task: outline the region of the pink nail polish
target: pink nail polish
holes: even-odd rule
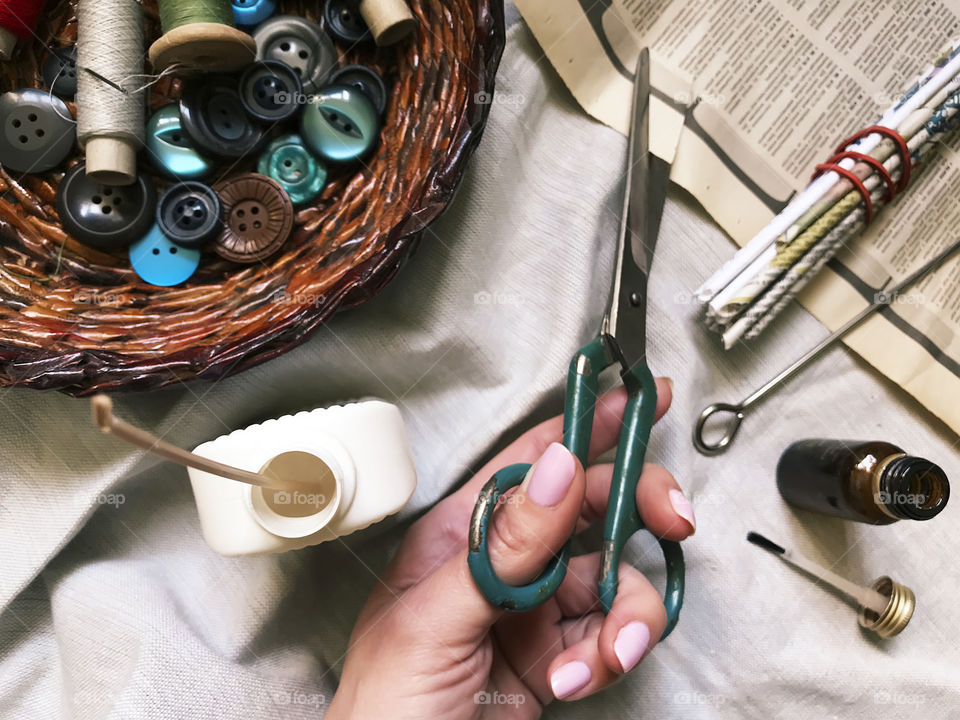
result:
[[[547,449],[536,464],[525,492],[532,502],[542,506],[553,506],[560,502],[568,491],[574,477],[576,468],[573,456],[564,446],[558,443],[552,443]]]
[[[669,490],[669,498],[676,513],[690,524],[692,530],[696,530],[696,521],[693,506],[680,490],[674,489]]]
[[[592,675],[588,666],[580,661],[574,661],[565,664],[556,669],[551,676],[550,682],[553,693],[558,698],[564,698],[580,690],[590,682]]]
[[[645,623],[638,621],[633,621],[621,628],[614,642],[614,650],[624,672],[628,672],[640,662],[650,643],[650,630]]]

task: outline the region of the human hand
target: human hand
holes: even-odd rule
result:
[[[603,614],[597,594],[599,553],[571,558],[565,578],[554,597],[528,613],[506,613],[489,604],[474,583],[467,565],[467,532],[479,491],[496,470],[516,462],[536,462],[520,487],[504,496],[490,523],[489,542],[491,560],[498,576],[511,585],[532,582],[572,535],[604,519],[613,466],[599,463],[585,469],[562,445],[562,417],[555,417],[528,431],[480,470],[471,480],[412,525],[391,565],[367,602],[354,629],[339,688],[327,713],[328,720],[402,718],[538,718],[545,705],[555,698],[575,700],[598,692],[638,665],[661,636],[667,621],[661,595],[637,569],[621,563],[618,593],[608,616]],[[644,468],[635,494],[643,523],[655,534],[678,542],[695,532],[693,509],[666,468],[648,464]],[[624,388],[602,396],[596,407],[590,452],[591,461],[617,444],[626,400]],[[667,411],[673,395],[668,380],[657,379],[657,420]]]

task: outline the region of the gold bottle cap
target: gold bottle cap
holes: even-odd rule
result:
[[[872,589],[889,599],[887,605],[882,614],[878,614],[873,610],[861,605],[858,614],[858,621],[861,626],[876,633],[883,638],[891,638],[899,634],[909,623],[915,610],[916,599],[912,589],[898,583],[887,576],[882,576],[872,583]]]

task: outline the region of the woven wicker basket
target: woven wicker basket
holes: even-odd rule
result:
[[[363,302],[384,287],[416,244],[424,228],[439,216],[452,198],[485,124],[494,78],[504,43],[502,0],[410,0],[421,25],[413,39],[394,48],[359,47],[342,54],[341,63],[364,63],[380,71],[393,88],[378,151],[362,166],[336,176],[315,206],[297,212],[294,235],[278,255],[253,266],[235,265],[206,255],[197,274],[180,288],[160,288],[144,284],[134,274],[125,253],[110,255],[95,251],[66,236],[58,222],[53,200],[62,173],[19,177],[0,168],[0,385],[60,390],[72,395],[159,387],[195,378],[214,380],[263,362],[299,344],[337,309]],[[0,91],[40,84],[38,69],[48,53],[41,40],[19,49],[15,59],[3,66]],[[51,47],[71,45],[76,36],[75,0],[63,1],[46,14],[37,35]],[[279,11],[321,22],[322,0],[286,0]],[[166,80],[153,88],[151,102],[156,109],[178,95],[178,82]],[[144,0],[150,39],[159,33],[154,0]],[[255,159],[233,171],[252,170]]]

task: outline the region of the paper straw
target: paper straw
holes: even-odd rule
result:
[[[721,307],[749,280],[751,267],[758,271],[770,261],[771,244],[812,207],[841,177],[834,172],[827,172],[805,188],[781,213],[697,290],[697,296],[703,302],[709,302],[714,308]],[[894,129],[914,110],[925,103],[960,71],[960,38],[949,47],[945,65],[936,63],[911,87],[912,94],[904,98],[884,114],[876,124]],[[883,138],[878,134],[873,134],[846,148],[854,151],[868,153],[876,147]],[[852,160],[843,160],[841,166],[848,169],[854,164]]]

